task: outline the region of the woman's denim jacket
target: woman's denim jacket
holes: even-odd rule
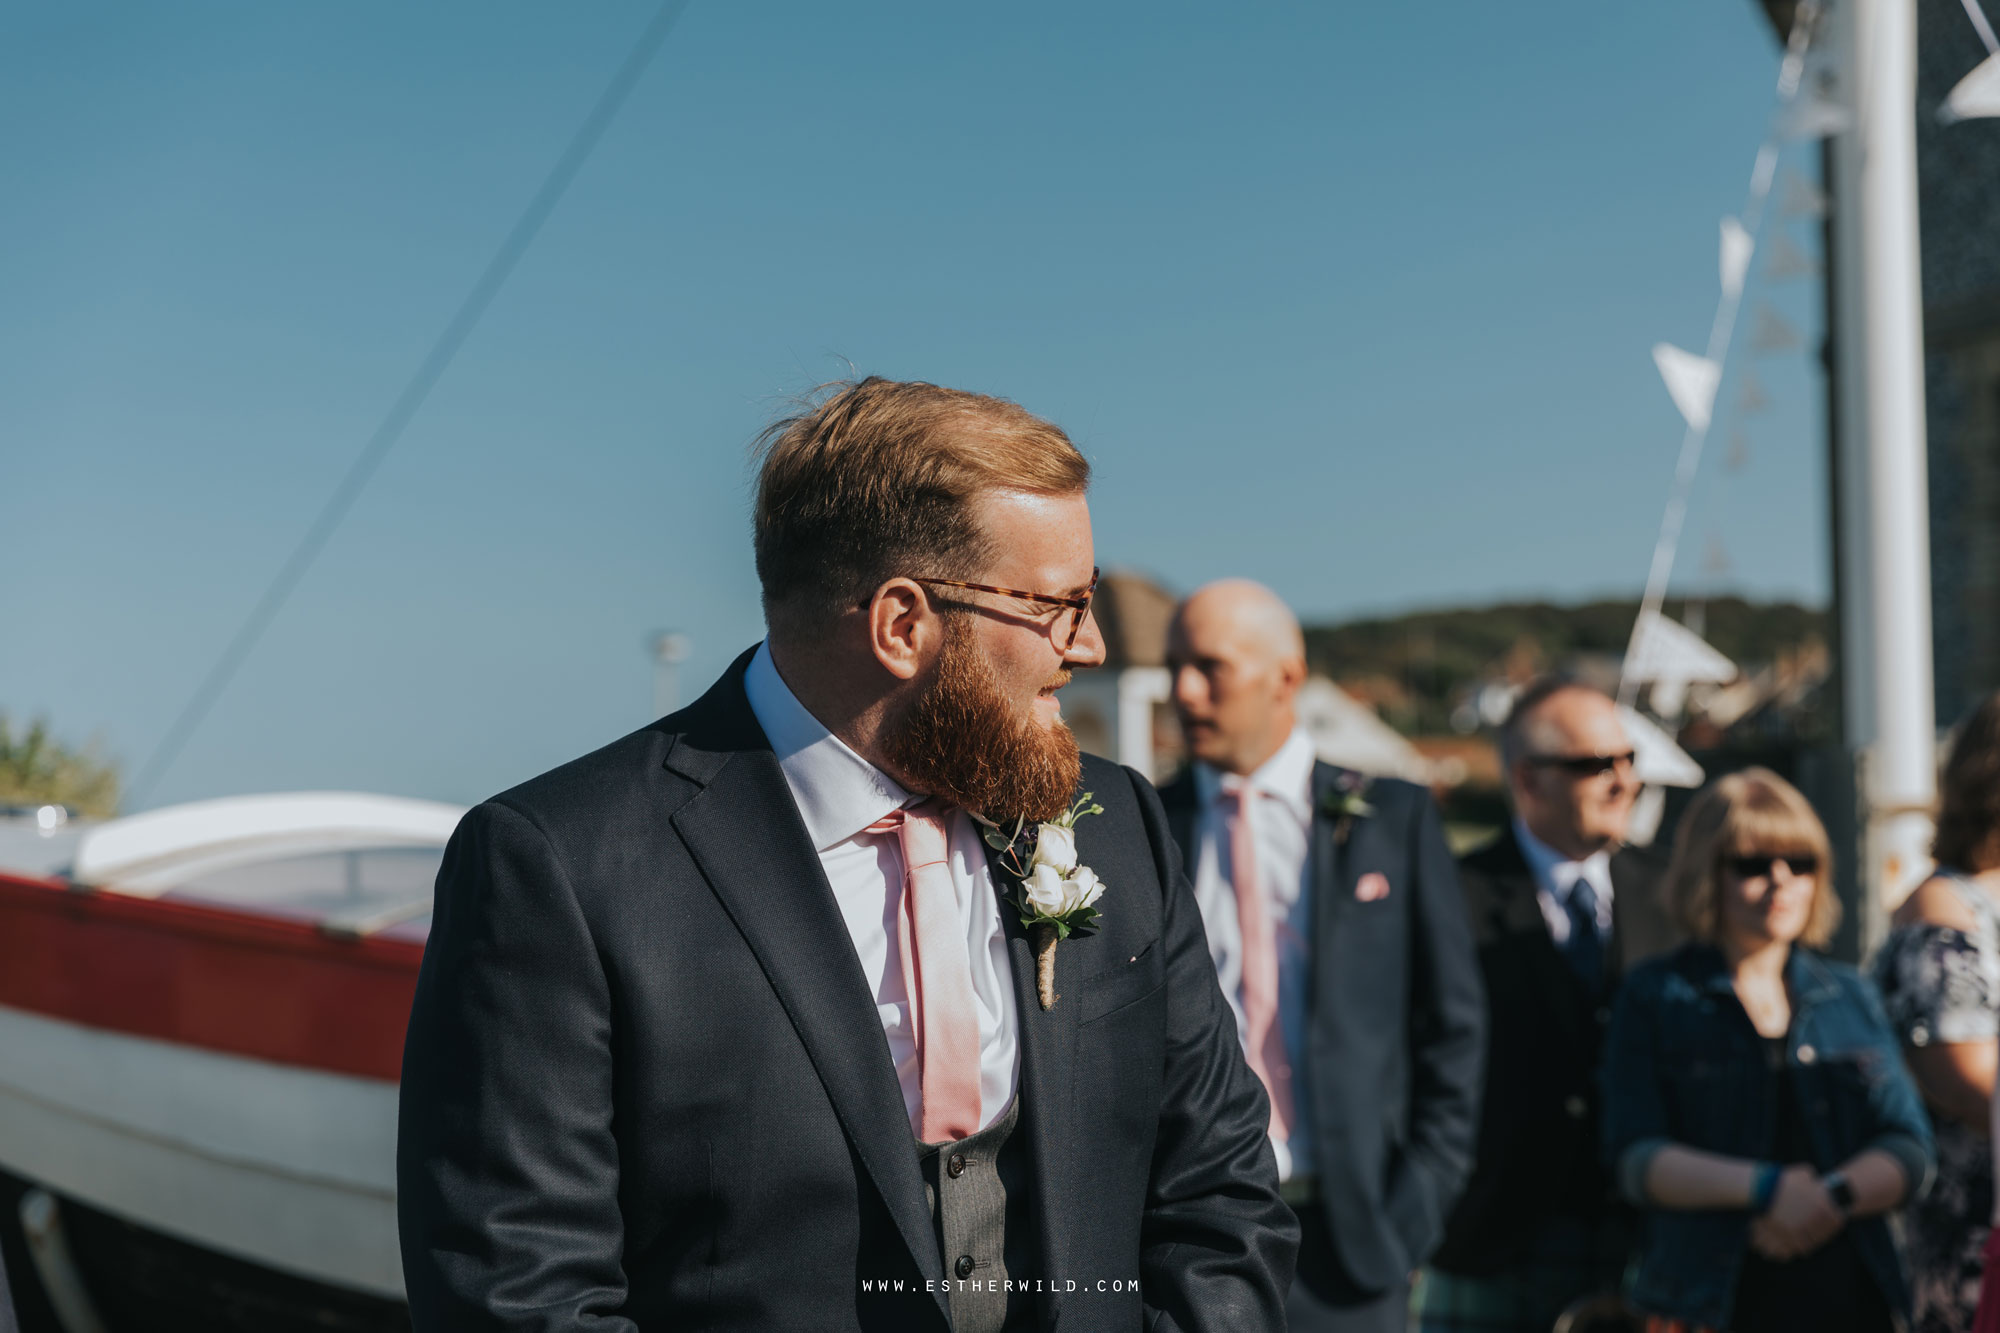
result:
[[[1748,1250],[1750,1217],[1746,1209],[1688,1211],[1654,1208],[1643,1187],[1652,1156],[1671,1142],[1733,1157],[1766,1160],[1773,1147],[1777,1114],[1763,1044],[1737,996],[1720,952],[1691,943],[1630,973],[1620,988],[1603,1062],[1605,1150],[1623,1196],[1646,1211],[1646,1226],[1632,1300],[1642,1310],[1720,1329],[1731,1313],[1741,1260]],[[1814,1167],[1824,1174],[1870,1146],[1888,1153],[1903,1166],[1913,1199],[1928,1184],[1935,1160],[1931,1127],[1873,985],[1853,969],[1795,946],[1784,971],[1794,1006],[1785,1064],[1809,1132]],[[1893,1309],[1907,1312],[1909,1291],[1886,1219],[1878,1216],[1849,1223],[1855,1244]]]

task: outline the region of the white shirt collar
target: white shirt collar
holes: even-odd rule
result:
[[[1278,750],[1258,768],[1241,780],[1242,784],[1277,799],[1302,820],[1311,817],[1312,777],[1316,755],[1310,736],[1301,728],[1295,728]],[[1197,762],[1195,772],[1198,796],[1206,803],[1214,801],[1223,783],[1224,775],[1212,766]]]
[[[1552,894],[1559,903],[1566,904],[1578,879],[1587,878],[1602,905],[1611,892],[1610,853],[1603,850],[1581,860],[1569,859],[1534,836],[1517,815],[1512,821],[1515,835],[1539,887]]]
[[[760,645],[745,673],[744,686],[751,710],[771,744],[816,850],[821,851],[851,839],[872,823],[909,802],[913,795],[835,736],[800,703],[777,671],[766,643]]]

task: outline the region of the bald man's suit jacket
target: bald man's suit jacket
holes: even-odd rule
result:
[[[405,1052],[398,1162],[400,1232],[413,1322],[418,1330],[798,1330],[947,1330],[946,1274],[908,1116],[872,994],[785,778],[743,694],[748,653],[688,709],[478,806],[464,818],[446,853]],[[1015,912],[1003,904],[1020,1035],[1019,1101],[1040,1267],[1039,1326],[1063,1331],[1279,1330],[1297,1243],[1296,1221],[1279,1200],[1263,1090],[1246,1066],[1155,791],[1132,771],[1086,758],[1082,784],[1105,809],[1078,825],[1078,854],[1106,882],[1099,932],[1059,945],[1055,1008],[1039,1008],[1031,948]]]
[[[1338,1262],[1358,1289],[1385,1292],[1423,1264],[1435,1247],[1471,1168],[1483,1066],[1485,1014],[1478,968],[1457,873],[1435,803],[1424,786],[1378,778],[1365,791],[1372,813],[1349,820],[1345,837],[1333,808],[1347,770],[1315,763],[1306,905],[1311,963],[1307,1027],[1310,1120],[1297,1131],[1310,1136],[1324,1211]],[[1192,768],[1162,792],[1170,828],[1192,867],[1197,848],[1199,806]]]

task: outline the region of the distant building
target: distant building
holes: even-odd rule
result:
[[[1166,666],[1166,639],[1177,599],[1157,584],[1138,574],[1115,571],[1102,575],[1093,604],[1095,618],[1106,643],[1107,658],[1102,668],[1078,672],[1061,694],[1063,715],[1084,751],[1123,763],[1160,782],[1180,765],[1182,751],[1179,730],[1169,705],[1171,682]]]
[[[1988,55],[1960,0],[1916,0],[1918,43],[1916,128],[1928,439],[1930,547],[1936,712],[1940,726],[1948,725],[2000,683],[2000,242],[2000,119],[1978,119],[1943,125],[1935,113],[1953,87]],[[1763,0],[1763,7],[1780,34],[1788,31],[1797,0]]]
[[[1918,178],[1925,336],[1933,622],[1937,717],[1948,726],[2000,683],[2000,120],[1984,119],[1941,125],[1934,113],[1954,85],[1988,55],[1960,0],[1918,0]]]

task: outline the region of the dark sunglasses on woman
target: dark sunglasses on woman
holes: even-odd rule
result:
[[[1794,877],[1806,877],[1816,873],[1819,865],[1817,856],[1810,854],[1788,856],[1770,855],[1753,855],[1730,857],[1724,861],[1724,866],[1741,879],[1748,879],[1769,875],[1777,863],[1783,863]]]

